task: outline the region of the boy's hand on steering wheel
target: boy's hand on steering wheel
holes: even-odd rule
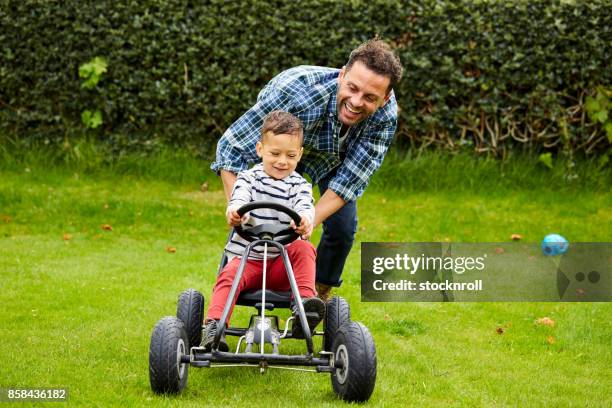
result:
[[[303,240],[308,240],[312,234],[313,226],[307,217],[301,216],[301,221],[299,226],[296,226],[293,220],[291,220],[290,225],[295,231],[295,232],[299,234]]]
[[[246,214],[241,218],[238,213],[238,207],[228,207],[226,213],[227,221],[230,226],[234,227],[246,222],[249,218]]]

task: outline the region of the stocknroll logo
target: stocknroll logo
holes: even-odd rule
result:
[[[612,300],[612,243],[573,243],[563,254],[551,255],[542,250],[540,244],[510,243],[361,243],[362,301],[570,301],[607,302]]]

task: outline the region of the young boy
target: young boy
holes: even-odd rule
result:
[[[228,224],[234,226],[244,223],[246,228],[266,223],[280,223],[290,225],[304,240],[299,239],[285,247],[292,266],[300,295],[306,312],[314,312],[318,319],[313,319],[308,321],[311,332],[324,316],[325,304],[316,296],[315,285],[315,266],[316,252],[314,246],[306,239],[311,235],[314,216],[314,204],[311,185],[301,176],[295,170],[303,151],[303,127],[301,121],[290,113],[282,111],[273,111],[266,116],[263,123],[260,139],[256,146],[256,152],[262,161],[249,170],[243,171],[238,174],[226,212]],[[215,286],[205,322],[205,330],[202,346],[210,350],[232,284],[247,242],[235,234],[225,248],[229,261],[218,277]],[[263,246],[259,245],[252,249],[230,310],[230,316],[239,293],[245,290],[261,288],[263,272]],[[275,247],[268,246],[267,273],[266,287],[272,290],[287,291],[291,289],[282,259]],[[300,225],[296,226],[286,214],[270,209],[255,210],[241,219],[237,212],[240,207],[252,201],[274,201],[293,209],[301,218]],[[297,315],[297,307],[293,306],[294,317],[293,336],[298,337],[303,336],[301,324]],[[220,351],[229,351],[223,336],[219,347]]]

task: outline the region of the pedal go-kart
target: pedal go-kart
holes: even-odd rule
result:
[[[303,371],[330,373],[333,390],[345,401],[367,401],[375,386],[377,362],[374,341],[368,329],[362,324],[351,320],[349,305],[343,298],[335,296],[326,304],[326,315],[323,323],[324,331],[311,333],[291,265],[284,246],[299,237],[292,228],[281,224],[266,224],[251,228],[235,227],[233,232],[249,241],[228,296],[210,353],[200,346],[203,334],[204,296],[195,289],[187,289],[179,295],[176,317],[164,317],[156,325],[152,334],[149,351],[149,373],[152,390],[156,393],[179,393],[187,384],[189,366],[196,367],[259,367],[261,374],[270,368],[282,368],[295,369],[287,366],[301,366]],[[247,328],[229,327],[225,329],[231,304],[230,299],[234,298],[250,251],[255,245],[278,248],[287,272],[291,292],[278,292],[266,290],[266,271],[264,265],[262,290],[246,291],[240,294],[236,304],[256,307],[258,314],[252,315]],[[289,324],[295,318],[290,316],[281,332],[278,317],[265,313],[276,308],[290,308],[292,295],[295,300],[306,346],[306,354],[288,355],[279,352],[281,340],[292,338]],[[252,210],[270,208],[287,214],[297,225],[301,222],[299,215],[291,209],[274,202],[254,202],[243,206],[238,211],[241,217]],[[239,337],[235,352],[223,352],[218,349],[224,331],[226,335]],[[312,338],[317,335],[323,335],[322,350],[315,354]],[[224,251],[218,273],[228,261]],[[265,352],[265,344],[271,344],[272,352]]]

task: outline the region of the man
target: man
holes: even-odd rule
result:
[[[357,227],[356,199],[362,195],[373,173],[380,167],[396,130],[398,110],[393,88],[401,79],[402,69],[399,59],[385,42],[375,39],[363,43],[351,53],[346,66],[341,69],[309,66],[300,66],[284,71],[270,81],[259,94],[255,105],[228,128],[217,144],[216,160],[210,167],[220,174],[228,201],[236,179],[236,174],[259,160],[255,148],[262,122],[267,113],[274,110],[285,110],[300,118],[304,126],[304,152],[297,170],[310,176],[313,184],[317,184],[322,195],[315,207],[314,228],[323,222],[323,232],[317,251],[317,291],[323,300],[327,300],[332,287],[340,286],[342,270],[352,245]]]

